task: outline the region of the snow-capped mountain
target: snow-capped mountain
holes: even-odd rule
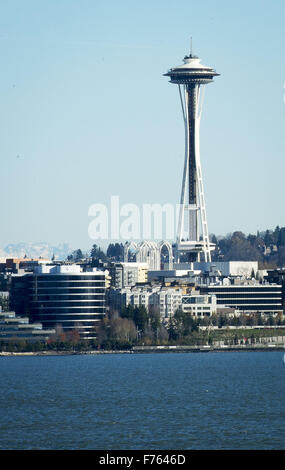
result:
[[[45,242],[31,243],[26,243],[10,244],[0,250],[0,257],[19,257],[37,258],[41,257],[42,258],[51,259],[54,255],[55,259],[61,260],[66,258],[74,249],[66,243],[62,243],[56,246],[51,245]]]

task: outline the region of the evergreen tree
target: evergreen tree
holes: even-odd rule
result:
[[[100,247],[95,244],[94,243],[90,252],[90,256],[93,260],[98,259],[104,260],[106,259],[106,255],[105,254],[101,249]]]
[[[277,244],[278,238],[279,237],[280,227],[278,226],[277,225],[273,233],[273,238],[274,244],[278,245]]]
[[[146,327],[148,323],[148,314],[146,308],[143,306],[139,306],[134,309],[134,317],[133,319],[139,331],[141,331],[143,334],[145,331]]]
[[[282,246],[285,246],[285,227],[282,227],[279,231],[277,240],[277,244],[278,248]]]
[[[71,262],[76,262],[81,261],[84,257],[84,256],[81,249],[76,249],[78,250],[74,250],[71,254],[67,256],[67,260]]]
[[[111,243],[108,247],[106,253],[108,258],[112,258],[116,260],[117,261],[122,261],[124,257],[124,247],[122,243],[114,243],[116,244]]]
[[[264,240],[266,247],[269,247],[274,244],[274,238],[272,232],[273,231],[266,230],[264,237]]]

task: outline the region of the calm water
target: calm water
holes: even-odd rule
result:
[[[227,352],[225,353],[163,354],[75,356],[0,357],[1,390],[0,413],[0,449],[107,449],[111,450],[158,449],[285,449],[284,407],[285,387],[285,366],[282,352]]]

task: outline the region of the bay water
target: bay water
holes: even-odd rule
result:
[[[246,352],[112,354],[49,356],[0,356],[0,449],[39,449],[64,450],[105,449],[110,450],[169,449],[285,449],[285,411],[283,399],[285,395],[285,366],[282,352]]]

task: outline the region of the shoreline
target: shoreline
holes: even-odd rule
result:
[[[254,345],[230,346],[219,347],[187,346],[167,346],[161,347],[153,346],[143,346],[128,350],[101,350],[79,351],[53,351],[19,352],[10,352],[4,351],[0,352],[0,357],[21,356],[54,356],[87,355],[117,354],[148,354],[152,353],[156,354],[173,353],[198,353],[202,352],[206,353],[217,352],[270,352],[274,351],[285,352],[285,347],[280,345],[274,345],[266,345],[258,346]]]

